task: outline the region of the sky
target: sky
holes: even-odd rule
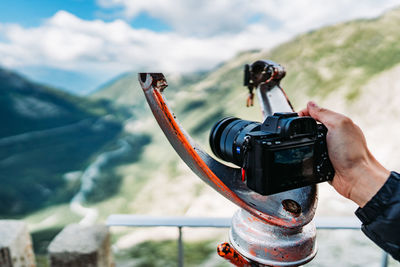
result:
[[[338,0],[334,1],[312,0],[141,0],[0,0],[0,67],[16,70],[32,80],[55,86],[73,93],[84,95],[122,73],[129,71],[141,72],[145,71],[175,73],[183,73],[210,69],[231,58],[241,51],[255,49],[267,50],[300,34],[320,27],[359,18],[373,18],[400,4],[399,0]]]

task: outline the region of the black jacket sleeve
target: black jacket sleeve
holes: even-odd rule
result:
[[[370,201],[362,208],[358,208],[355,213],[362,223],[362,231],[373,241],[385,251],[392,255],[393,258],[400,261],[400,174],[392,172],[384,185]]]

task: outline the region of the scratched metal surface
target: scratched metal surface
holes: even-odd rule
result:
[[[147,101],[160,127],[173,147],[182,159],[201,179],[235,204],[261,219],[271,224],[287,228],[296,228],[308,224],[314,216],[317,203],[316,199],[317,193],[316,186],[309,186],[269,196],[263,196],[256,193],[249,189],[241,180],[241,174],[240,169],[226,166],[215,160],[202,149],[186,132],[180,125],[175,116],[168,106],[167,102],[162,94],[163,90],[167,87],[167,82],[163,74],[159,73],[139,73],[139,80]],[[273,89],[267,90],[263,89],[259,90],[259,96],[263,109],[264,117],[274,112],[292,111],[290,104],[287,99],[285,94],[279,85],[275,85]],[[301,213],[295,216],[291,213],[283,209],[282,200],[290,199],[295,201],[301,206]]]

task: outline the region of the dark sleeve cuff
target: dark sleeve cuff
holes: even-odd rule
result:
[[[357,217],[361,220],[362,223],[366,225],[373,221],[383,212],[384,212],[386,207],[391,204],[393,196],[396,191],[398,184],[400,180],[400,175],[395,172],[391,172],[389,178],[382,187],[368,203],[362,208],[358,208],[355,213]]]

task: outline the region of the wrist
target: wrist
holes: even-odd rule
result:
[[[369,159],[364,161],[357,167],[352,175],[354,183],[350,191],[349,199],[350,199],[356,203],[362,208],[379,190],[385,183],[390,175],[390,171],[385,168],[371,155]]]

